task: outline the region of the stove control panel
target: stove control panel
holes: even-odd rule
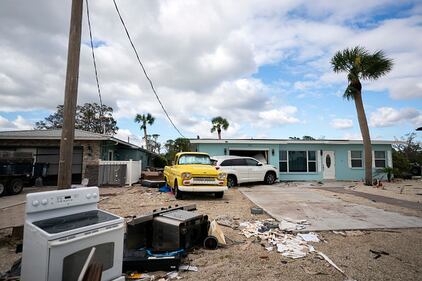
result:
[[[85,187],[87,188],[82,188],[50,191],[34,193],[27,194],[26,208],[26,212],[30,213],[43,211],[76,206],[90,204],[94,204],[98,203],[99,199],[99,191],[98,187]]]

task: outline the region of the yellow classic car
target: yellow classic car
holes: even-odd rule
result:
[[[213,192],[216,198],[222,198],[226,189],[227,191],[226,173],[217,170],[211,163],[210,157],[207,153],[193,152],[181,152],[176,154],[174,161],[172,166],[166,166],[164,169],[164,177],[167,184],[173,191],[177,199],[182,199],[184,192]]]

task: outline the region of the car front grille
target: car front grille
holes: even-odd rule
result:
[[[206,184],[208,185],[213,184],[211,185],[217,184],[216,179],[211,177],[193,177],[192,180],[192,184],[199,184],[197,185]]]

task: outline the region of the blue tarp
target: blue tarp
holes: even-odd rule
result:
[[[165,185],[159,188],[159,192],[171,192],[171,190],[167,185],[166,183]]]

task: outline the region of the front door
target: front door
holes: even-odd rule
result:
[[[323,178],[326,179],[335,179],[335,155],[334,151],[325,151],[324,150],[322,159],[323,161]]]

